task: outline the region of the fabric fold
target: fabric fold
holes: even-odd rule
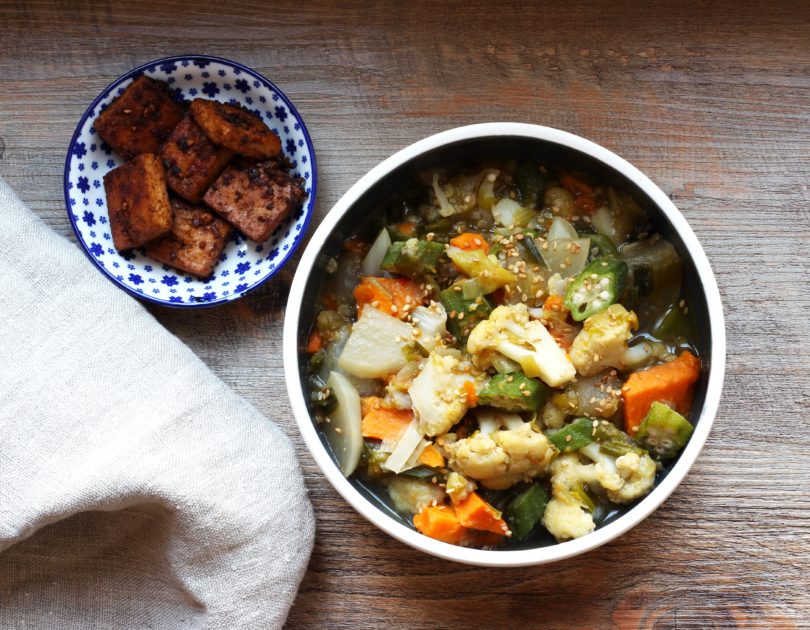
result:
[[[214,376],[185,345],[163,328],[139,303],[104,279],[71,243],[55,234],[24,206],[9,187],[0,180],[0,627],[119,628],[281,628],[308,562],[314,535],[314,518],[291,443],[281,430]]]

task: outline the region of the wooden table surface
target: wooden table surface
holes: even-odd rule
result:
[[[296,445],[317,516],[317,540],[310,565],[288,623],[289,628],[682,628],[810,628],[810,451],[806,444],[810,396],[810,9],[808,3],[719,2],[649,3],[618,0],[586,7],[573,2],[321,3],[128,2],[0,2],[0,173],[57,232],[72,237],[64,209],[61,184],[64,154],[74,126],[88,104],[112,78],[150,59],[186,52],[210,53],[240,61],[271,77],[293,100],[310,128],[320,166],[316,224],[353,181],[397,149],[437,131],[473,122],[507,120],[545,124],[584,135],[628,158],[666,191],[690,221],[713,265],[723,298],[728,332],[728,366],[723,399],[714,429],[695,467],[665,505],[632,532],[594,552],[551,566],[510,570],[479,569],[432,559],[387,537],[355,513],[321,476],[296,431],[285,392],[281,356],[282,319],[293,265],[261,290],[232,305],[192,312],[149,307],[157,319],[193,348],[222,379],[282,426]]]

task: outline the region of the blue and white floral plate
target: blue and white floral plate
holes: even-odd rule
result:
[[[68,214],[78,241],[91,261],[112,281],[138,298],[158,304],[177,307],[205,307],[235,300],[267,281],[282,267],[302,240],[313,211],[316,197],[316,164],[312,142],[302,119],[289,99],[270,81],[253,70],[235,62],[211,56],[195,55],[169,57],[151,62],[134,69],[117,79],[96,98],[82,117],[71,140],[65,165],[64,188]],[[178,100],[190,100],[199,96],[233,104],[241,104],[261,117],[280,137],[284,152],[293,164],[293,174],[303,177],[308,197],[301,209],[285,221],[265,243],[258,244],[235,233],[225,249],[211,277],[203,281],[148,258],[141,250],[118,252],[113,245],[103,183],[103,175],[124,162],[96,134],[93,124],[100,112],[140,74],[168,82]]]

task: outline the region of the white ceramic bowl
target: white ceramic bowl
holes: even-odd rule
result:
[[[520,123],[487,123],[452,129],[421,140],[391,156],[366,174],[336,203],[315,232],[302,257],[291,288],[285,319],[283,352],[286,380],[294,414],[302,435],[316,463],[333,486],[360,514],[396,539],[432,555],[463,563],[485,566],[526,566],[553,562],[587,552],[619,536],[646,518],[672,493],[690,469],[705,443],[719,404],[725,366],[725,333],[721,302],[716,282],[705,253],[687,222],[668,196],[634,166],[610,151],[584,138],[556,129]],[[691,309],[697,313],[699,347],[704,369],[696,394],[691,418],[696,421],[695,431],[683,452],[653,491],[625,513],[582,538],[549,546],[515,550],[484,550],[459,547],[428,538],[389,515],[367,498],[353,482],[343,476],[313,423],[305,398],[306,359],[303,348],[314,317],[313,304],[326,256],[335,255],[344,236],[357,228],[386,194],[393,192],[392,178],[408,177],[428,166],[459,159],[485,158],[498,148],[535,155],[537,150],[564,160],[589,163],[586,171],[598,170],[630,187],[651,215],[654,223],[678,248],[685,263],[685,289]]]

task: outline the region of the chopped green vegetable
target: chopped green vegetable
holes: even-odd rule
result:
[[[425,466],[419,466],[412,468],[408,469],[401,472],[400,475],[420,479],[431,478],[437,475],[436,471],[429,467]]]
[[[383,466],[391,454],[384,451],[366,441],[365,442],[361,461],[365,466],[366,476],[370,479],[378,479],[386,477],[392,474]]]
[[[439,260],[444,250],[443,245],[436,242],[412,238],[405,241],[393,242],[384,257],[380,267],[386,271],[412,277],[435,272]]]
[[[590,238],[590,252],[591,260],[595,260],[604,257],[618,257],[618,251],[615,245],[609,238],[602,234],[595,233],[593,234],[582,234],[582,236],[586,236]]]
[[[577,481],[571,486],[571,491],[574,495],[590,513],[594,513],[596,509],[596,503],[589,493],[585,486],[581,481]]]
[[[495,374],[478,393],[478,399],[480,404],[515,412],[536,410],[545,402],[549,395],[550,388],[538,380],[530,378],[520,372],[516,372],[508,374]]]
[[[483,295],[470,300],[464,298],[460,282],[440,292],[439,298],[448,315],[446,326],[448,330],[461,344],[465,344],[471,330],[481,321],[486,320],[493,309],[492,303]]]
[[[399,229],[399,224],[392,224],[386,226],[389,236],[392,242],[403,242],[408,240],[414,236],[412,235],[406,234]]]
[[[571,452],[588,445],[594,441],[594,420],[582,417],[575,420],[571,423],[560,429],[550,434],[548,438],[556,448],[562,452]]]
[[[535,483],[527,490],[519,495],[509,503],[503,515],[509,526],[512,533],[512,538],[519,541],[526,539],[540,521],[545,511],[549,498],[546,488],[541,483]]]
[[[692,326],[683,310],[676,304],[669,308],[653,327],[652,332],[653,336],[663,341],[677,343],[694,337]]]
[[[470,279],[462,281],[461,280],[462,292],[463,297],[467,300],[473,300],[482,295],[482,291],[480,283],[477,279]]]
[[[333,409],[337,402],[334,393],[327,387],[325,382],[318,376],[314,374],[309,377],[310,395],[310,400],[313,408],[322,412],[327,413]]]
[[[593,430],[593,435],[595,439],[600,445],[602,451],[617,457],[629,453],[644,454],[645,450],[639,447],[633,439],[610,422],[606,421],[601,421]]]
[[[519,164],[515,171],[515,178],[520,194],[522,205],[529,208],[535,208],[539,199],[540,199],[546,182],[546,178],[540,170],[539,164],[532,162],[524,162]]]
[[[600,258],[588,264],[569,286],[564,297],[564,303],[575,321],[582,321],[597,313],[601,312],[619,300],[623,294],[627,273],[627,264],[617,258]]]
[[[679,413],[660,402],[654,402],[640,426],[636,435],[636,441],[645,448],[649,450],[652,456],[661,460],[666,460],[674,458],[686,444],[693,431],[693,426]]]

